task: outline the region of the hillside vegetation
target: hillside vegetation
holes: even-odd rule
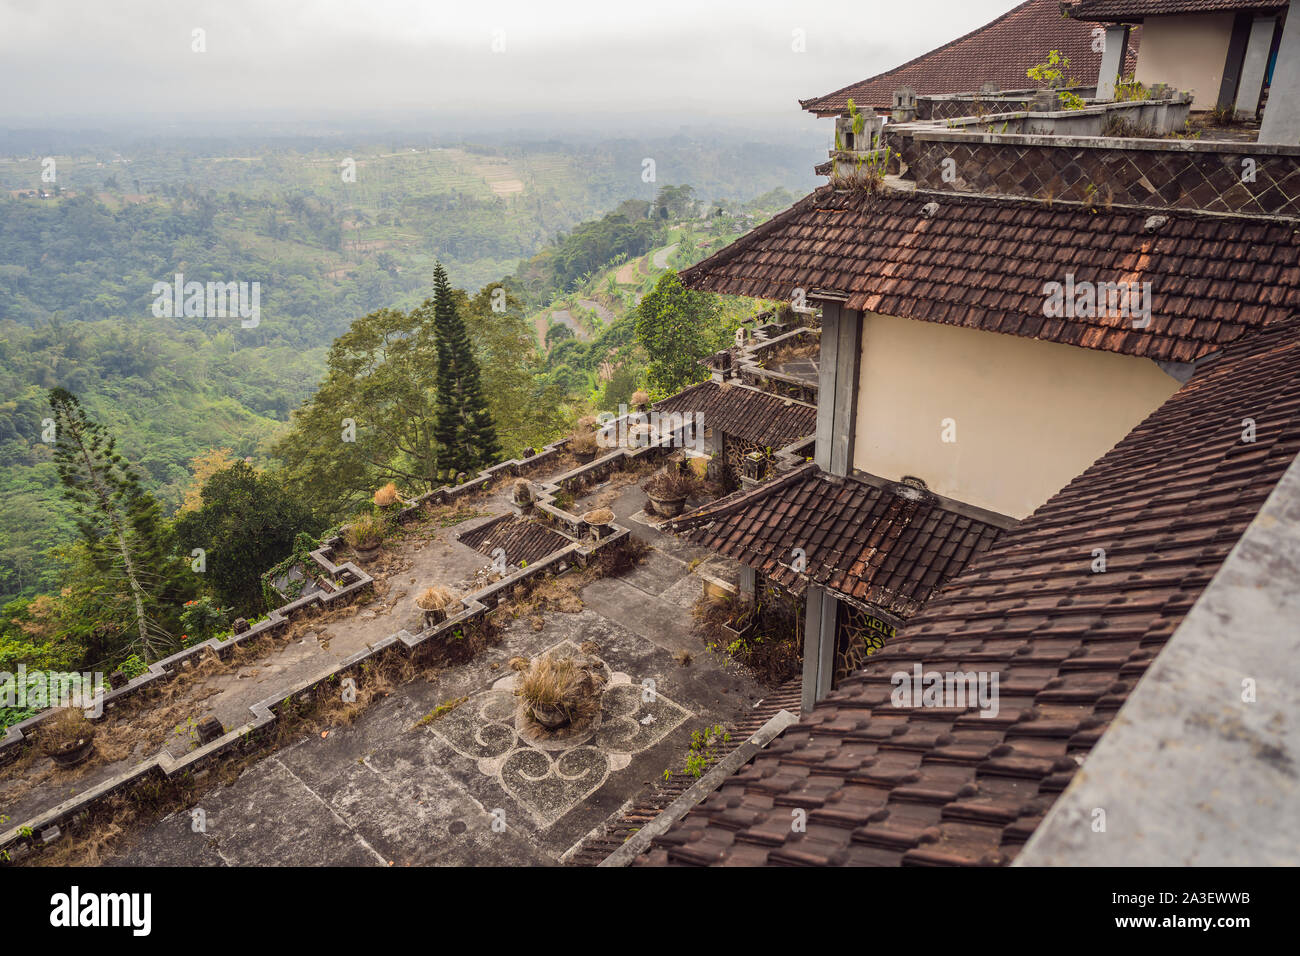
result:
[[[76,393],[169,516],[199,492],[199,461],[217,454],[271,468],[283,467],[291,411],[310,408],[333,344],[354,324],[382,308],[412,310],[430,295],[433,263],[442,260],[461,294],[465,322],[484,374],[484,392],[506,455],[556,438],[590,409],[618,407],[644,379],[646,356],[632,333],[634,305],[664,271],[695,261],[793,199],[785,189],[753,197],[754,188],[798,180],[789,161],[749,157],[724,184],[711,176],[727,167],[722,150],[691,153],[691,144],[662,145],[659,156],[692,155],[716,190],[706,202],[687,187],[661,187],[639,181],[641,144],[610,144],[592,151],[549,145],[509,150],[485,147],[352,149],[357,181],[344,182],[338,151],[241,147],[209,152],[107,150],[58,158],[58,184],[41,187],[39,157],[0,159],[0,184],[10,195],[45,188],[52,198],[0,197],[0,602],[57,591],[76,562],[73,519],[60,491],[47,436],[50,388]],[[178,274],[188,281],[257,281],[261,288],[261,319],[252,329],[235,319],[155,316],[153,286]],[[365,474],[356,486],[312,493],[320,520],[335,519],[364,494]],[[508,294],[509,310],[494,313],[487,299],[498,286]],[[718,327],[733,327],[750,307],[737,303]],[[319,490],[324,475],[307,473],[299,478]],[[551,318],[567,311],[569,324]]]

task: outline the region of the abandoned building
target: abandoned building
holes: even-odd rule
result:
[[[1296,656],[1300,544],[1300,21],[1285,2],[1216,0],[1029,0],[986,26],[889,72],[800,105],[837,123],[823,186],[681,276],[694,289],[782,302],[706,361],[708,379],[653,404],[669,427],[580,457],[569,438],[393,508],[401,540],[371,565],[336,535],[274,579],[290,602],[229,637],[157,662],[107,695],[108,718],[261,640],[282,642],[282,657],[265,672],[216,667],[202,737],[93,768],[74,793],[0,789],[14,815],[0,850],[39,854],[115,794],[205,771],[298,711],[334,701],[338,681],[417,672],[493,618],[507,637],[438,677],[381,687],[367,713],[263,755],[205,806],[238,826],[193,839],[184,813],[142,824],[119,862],[157,864],[720,865],[1293,864],[1299,839],[1293,759],[1300,701],[1278,677]],[[792,613],[802,673],[773,688],[700,646],[697,610],[719,595],[761,613]],[[582,659],[609,693],[585,730],[565,743],[533,733],[516,710],[514,664],[562,652]],[[723,492],[696,496],[681,516],[657,515],[638,483],[688,445]],[[696,775],[673,771],[700,724],[735,732]],[[900,679],[934,672],[970,682],[959,696],[899,698]],[[1054,49],[1069,56],[1075,85],[1033,87],[1025,73]],[[424,618],[416,581],[437,576],[456,593]],[[634,538],[649,554],[630,574],[604,574]],[[39,714],[0,737],[0,760],[43,718]]]
[[[1286,610],[1294,590],[1300,403],[1300,250],[1295,233],[1300,126],[1292,115],[1300,24],[1286,31],[1272,4],[1081,2],[1071,13],[1110,25],[1098,86],[1069,109],[1052,93],[990,115],[988,91],[895,97],[892,124],[868,118],[856,143],[840,141],[824,171],[831,183],[683,275],[687,285],[717,292],[817,302],[822,312],[816,460],[674,521],[680,532],[806,594],[802,722],[779,730],[699,795],[696,809],[663,814],[619,856],[626,863],[759,865],[997,865],[1011,861],[1169,863],[1286,860],[1297,827],[1283,820],[1295,789],[1275,762],[1211,728],[1217,720],[1263,728],[1238,685],[1262,660],[1284,661],[1295,638]],[[1002,697],[996,714],[961,705],[900,705],[890,690],[915,669],[996,676]],[[1166,35],[1212,31],[1224,39],[1197,93],[1153,75]],[[1237,671],[1187,678],[1206,696],[1139,679],[1187,656],[1230,628]],[[1246,820],[1243,800],[1197,804],[1180,781],[1223,772],[1199,763],[1208,752],[1260,784]],[[1108,75],[1127,53],[1114,45],[1132,19],[1143,23],[1140,100],[1118,98]],[[1151,721],[1150,732],[1117,726],[1131,749],[1103,748],[1112,777],[1079,770],[1124,708]],[[891,630],[845,669],[846,639],[869,614]],[[1261,126],[1251,126],[1264,81],[1251,66],[1269,45],[1280,52]],[[1088,840],[1088,800],[1127,811],[1105,839]],[[1176,139],[1205,90],[1216,106],[1230,105],[1193,139]],[[1179,828],[1215,819],[1221,834],[1189,846]],[[1204,753],[1163,750],[1192,724]],[[1292,705],[1267,734],[1277,747],[1298,716]],[[891,527],[909,505],[926,524]],[[909,608],[913,581],[938,586]],[[1270,607],[1241,591],[1252,585],[1269,593]],[[1273,560],[1286,567],[1286,585],[1271,578]]]

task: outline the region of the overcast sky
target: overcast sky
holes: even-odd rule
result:
[[[0,120],[31,122],[123,116],[228,120],[437,111],[501,116],[560,112],[572,115],[675,113],[685,120],[725,114],[744,124],[768,115],[798,117],[797,98],[822,94],[891,67],[977,27],[1015,5],[1015,0],[753,0],[728,4],[714,0],[154,0],[0,0]],[[203,29],[206,52],[193,51],[195,29]],[[794,52],[796,30],[803,31],[804,53]]]

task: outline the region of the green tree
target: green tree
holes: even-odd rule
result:
[[[685,288],[675,271],[670,270],[660,277],[652,291],[645,296],[636,311],[635,328],[637,339],[649,357],[647,376],[650,387],[657,395],[668,395],[703,379],[707,372],[698,362],[721,346],[724,338],[717,299],[711,294]]]
[[[200,494],[201,504],[197,510],[184,512],[176,523],[176,535],[186,549],[203,548],[207,553],[207,582],[223,607],[234,607],[249,615],[267,610],[263,605],[261,575],[292,550],[295,536],[301,531],[317,535],[323,527],[306,505],[290,494],[274,476],[260,472],[247,462],[239,461],[209,478]]]
[[[539,445],[560,437],[565,425],[563,413],[564,393],[541,378],[543,364],[533,333],[524,316],[521,302],[506,293],[504,284],[490,283],[471,298],[457,292],[462,301],[462,314],[481,371],[482,388],[498,439],[508,456],[517,455],[524,447]]]
[[[327,359],[327,375],[315,394],[291,418],[291,428],[274,445],[271,453],[285,463],[287,489],[324,518],[340,518],[354,510],[380,485],[391,481],[419,493],[436,486],[437,450],[433,429],[437,355],[432,309],[426,304],[408,313],[393,309],[381,309],[356,320],[332,346]]]
[[[445,271],[440,263],[435,265],[433,309],[437,343],[437,368],[435,437],[438,443],[438,466],[448,473],[471,473],[498,460],[500,449],[490,413],[482,392],[479,367]]]
[[[132,468],[115,449],[115,440],[87,415],[76,397],[62,388],[54,388],[49,395],[56,428],[55,461],[66,498],[70,500],[91,567],[113,583],[110,593],[118,598],[115,618],[124,613],[130,618],[131,630],[121,635],[126,646],[107,646],[110,656],[132,651],[152,661],[175,649],[178,642],[170,630],[186,592],[181,567],[170,546],[170,538],[157,501],[145,491]]]

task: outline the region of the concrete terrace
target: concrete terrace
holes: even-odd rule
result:
[[[255,651],[243,651],[231,667],[213,661],[198,665],[159,701],[131,703],[119,722],[138,732],[146,723],[150,728],[125,749],[104,744],[105,729],[112,735],[114,714],[106,714],[108,727],[97,733],[97,754],[83,767],[59,773],[43,755],[0,770],[0,813],[18,823],[70,797],[108,780],[162,751],[181,758],[192,747],[194,726],[213,715],[227,728],[243,724],[253,704],[293,687],[296,683],[369,647],[398,630],[420,631],[421,613],[414,603],[418,587],[440,582],[462,595],[485,582],[486,557],[455,540],[455,534],[507,511],[508,488],[489,495],[478,495],[438,509],[423,521],[404,527],[399,536],[367,569],[374,579],[370,592],[351,604],[290,628]],[[572,462],[556,465],[556,474]]]
[[[194,832],[189,808],[139,829],[108,862],[124,865],[557,865],[589,835],[684,762],[693,730],[739,721],[767,692],[731,661],[704,650],[694,632],[692,613],[706,571],[727,576],[724,561],[636,520],[646,500],[638,485],[614,481],[590,489],[574,510],[599,502],[629,521],[635,535],[653,547],[639,566],[619,577],[595,578],[579,590],[581,610],[547,614],[539,631],[525,615],[506,628],[499,643],[471,661],[398,687],[348,726],[310,733],[251,767],[231,785],[212,790],[195,805],[206,814],[206,833]],[[594,647],[610,674],[600,724],[590,735],[553,751],[523,738],[515,727],[509,658],[533,655],[565,645]],[[333,624],[331,646],[347,631],[369,632],[361,611],[346,627]],[[468,698],[438,719],[420,723],[435,707]],[[385,616],[407,613],[396,595]]]
[[[657,530],[639,485],[661,452],[656,448],[619,452],[578,468],[561,446],[551,446],[534,461],[506,463],[492,477],[526,470],[539,493],[537,516],[560,522],[550,535],[567,549],[526,568],[492,566],[490,525],[513,516],[510,481],[478,480],[420,503],[375,558],[363,561],[336,543],[313,556],[351,596],[350,602],[300,598],[236,641],[195,649],[167,663],[143,684],[116,691],[97,727],[95,756],[79,769],[56,770],[38,747],[26,746],[0,773],[0,809],[11,828],[6,844],[24,858],[23,826],[34,843],[65,841],[57,856],[65,862],[281,864],[557,863],[686,757],[693,732],[716,724],[735,725],[767,692],[743,667],[704,649],[691,613],[706,580],[735,582],[738,566]],[[462,664],[440,652],[380,689],[345,717],[318,711],[281,737],[214,777],[201,770],[270,719],[313,686],[317,700],[337,699],[338,691],[319,682],[404,644],[415,648],[429,633],[414,597],[430,583],[447,586],[459,597],[478,593],[505,625],[487,647]],[[560,649],[596,656],[607,680],[600,718],[589,731],[560,745],[536,740],[516,726],[511,659]],[[161,769],[169,777],[183,766],[199,773],[190,805],[162,819],[141,816],[122,839],[79,856],[102,819],[82,812]],[[570,551],[576,515],[606,506],[646,549],[637,566],[617,576],[605,576]],[[209,716],[219,720],[226,735],[209,745],[199,741],[196,728]],[[527,604],[533,592],[512,582],[561,593],[558,604]],[[191,827],[193,809],[206,813],[206,833]],[[483,614],[477,599],[462,613]]]

